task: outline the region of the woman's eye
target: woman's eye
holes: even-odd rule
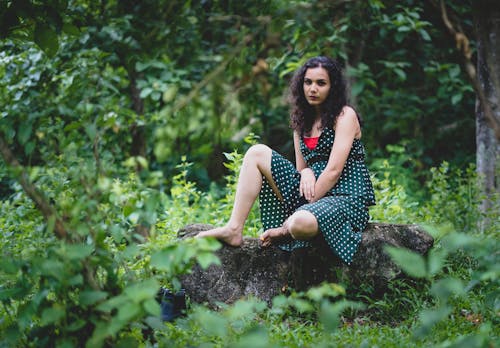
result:
[[[310,80],[306,80],[305,79],[304,84],[309,85],[313,82]]]

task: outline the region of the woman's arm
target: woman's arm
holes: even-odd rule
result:
[[[294,131],[293,134],[294,147],[295,155],[296,167],[299,172],[303,169],[308,167],[307,166],[307,165],[300,150],[300,135],[296,132],[298,131]]]
[[[308,168],[307,164],[300,150],[300,135],[294,130],[294,145],[296,165],[297,170],[301,173],[301,179],[299,189],[300,195],[305,197],[309,202],[313,198],[315,194],[314,190],[315,190],[316,179],[314,173],[312,169]]]
[[[356,113],[351,107],[345,107],[337,119],[335,129],[335,138],[327,165],[324,170],[318,178],[315,185],[314,195],[312,202],[316,201],[324,196],[337,182],[340,177],[352,146],[355,137],[360,135],[360,127]]]

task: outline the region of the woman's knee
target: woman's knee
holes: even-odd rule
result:
[[[251,161],[255,163],[259,166],[259,168],[266,164],[266,166],[270,163],[270,159],[272,154],[272,152],[271,148],[266,145],[262,144],[255,144],[257,145],[252,145],[246,152],[244,160]]]
[[[255,144],[250,147],[247,151],[245,155],[245,156],[252,157],[260,157],[268,155],[271,153],[271,149],[266,145],[262,144]]]
[[[303,210],[293,213],[288,220],[288,228],[289,232],[294,239],[301,240],[305,240],[310,239],[315,236],[318,232],[318,224],[315,216],[311,212]]]

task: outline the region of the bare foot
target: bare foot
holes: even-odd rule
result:
[[[290,236],[290,234],[286,226],[281,226],[281,227],[269,229],[264,232],[260,237],[261,242],[263,247],[267,247],[271,245],[272,243],[286,238]]]
[[[235,229],[225,226],[205,231],[203,231],[196,235],[196,238],[209,237],[213,237],[231,246],[237,247],[241,245],[243,241],[242,234],[242,229]]]

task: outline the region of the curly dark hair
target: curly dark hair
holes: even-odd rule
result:
[[[302,136],[311,131],[316,115],[315,109],[308,103],[305,97],[303,88],[304,78],[307,69],[321,67],[325,69],[328,73],[331,85],[329,93],[325,101],[321,106],[321,124],[323,128],[334,126],[336,120],[343,108],[347,103],[346,81],[345,81],[340,63],[330,58],[323,56],[319,56],[310,59],[300,68],[296,71],[290,82],[290,90],[289,101],[291,105],[290,126]]]

